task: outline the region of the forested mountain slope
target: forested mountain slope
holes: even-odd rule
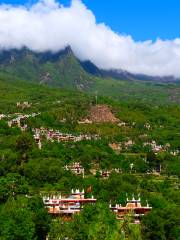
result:
[[[21,74],[14,74],[15,69],[0,74],[0,94],[1,98],[0,105],[0,239],[22,239],[26,240],[35,239],[43,240],[48,236],[52,239],[97,239],[108,239],[150,240],[154,239],[163,240],[177,240],[179,236],[179,180],[180,168],[179,164],[180,136],[180,106],[175,102],[169,101],[169,97],[162,89],[174,90],[174,84],[169,88],[163,85],[153,86],[154,94],[150,85],[149,95],[145,94],[148,88],[142,88],[141,83],[132,83],[138,86],[134,91],[131,82],[122,81],[119,85],[119,97],[113,98],[110,86],[115,89],[115,79],[112,86],[108,79],[94,78],[93,82],[98,82],[95,89],[90,84],[87,92],[80,90],[54,86],[50,87],[35,80],[29,81],[18,78]],[[85,207],[79,215],[75,215],[71,222],[65,222],[62,218],[55,222],[45,209],[42,200],[42,194],[70,194],[71,189],[85,189],[86,196],[92,195],[97,198],[97,204]],[[152,211],[141,219],[141,225],[132,225],[133,217],[127,217],[119,222],[109,209],[109,203],[125,205],[127,198],[133,198],[134,195],[137,199],[140,195],[143,207],[148,204],[152,207]],[[85,177],[74,174],[70,171],[65,170],[65,166],[79,161],[85,172]],[[70,139],[66,141],[57,141],[45,134],[49,133],[62,134]],[[35,140],[35,129],[46,133],[41,135],[41,147]],[[109,177],[105,178],[101,175],[101,171],[110,172]],[[20,118],[20,126],[12,121]],[[107,115],[101,118],[102,112]],[[119,168],[119,173],[113,170]],[[99,94],[94,93],[98,89]],[[140,93],[138,89],[143,89]]]
[[[147,82],[146,78],[143,82],[143,77],[139,82],[138,78],[127,75],[121,75],[117,78],[112,74],[105,74],[103,70],[99,69],[91,63],[81,62],[75,56],[70,47],[68,47],[61,51],[56,53],[49,52],[39,53],[33,52],[25,48],[19,50],[13,49],[15,50],[1,51],[0,54],[0,75],[7,74],[11,76],[11,78],[19,78],[27,81],[49,86],[54,87],[58,87],[68,89],[80,90],[94,94],[109,96],[119,99],[122,101],[131,100],[141,100],[142,102],[161,103],[163,104],[179,102],[180,96],[180,84],[173,81],[162,81],[161,77],[156,80],[152,79],[149,77]]]

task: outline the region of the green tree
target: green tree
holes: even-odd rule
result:
[[[19,159],[17,161],[18,165],[21,165],[22,162],[27,161],[28,157],[28,153],[33,149],[34,143],[33,139],[31,135],[27,133],[24,133],[19,136],[18,137],[16,141],[16,147],[15,145],[17,152],[18,150],[19,155]]]
[[[42,199],[39,197],[30,197],[29,201],[28,202],[28,207],[31,211],[32,213],[32,219],[35,224],[35,234],[37,238],[37,240],[45,240],[48,232],[49,230],[50,223],[51,219],[48,213],[47,209],[44,208],[44,205]]]
[[[9,200],[5,203],[0,212],[0,239],[5,240],[28,240],[35,239],[35,224],[33,221],[33,215],[29,208],[28,207],[28,202],[27,198],[19,197],[15,200],[14,198],[9,198]]]
[[[18,174],[10,173],[5,176],[0,178],[0,202],[4,202],[10,197],[15,196],[19,194],[25,194],[28,192],[29,188],[27,183],[24,177],[23,177]]]
[[[49,239],[52,240],[64,240],[66,239],[71,240],[75,239],[73,237],[74,233],[76,230],[73,231],[72,227],[71,225],[73,224],[66,222],[65,222],[60,218],[57,219],[53,221],[52,222],[50,226],[50,231],[48,235]]]
[[[142,235],[144,240],[166,240],[164,226],[164,220],[156,211],[152,211],[152,212],[143,218],[142,225],[143,223],[142,231]]]
[[[81,214],[75,217],[74,225],[73,227],[74,229],[78,229],[76,232],[75,238],[73,239],[83,239],[96,240],[100,239],[105,240],[111,240],[121,239],[121,233],[114,215],[115,214],[111,213],[107,205],[100,203],[96,203],[98,204],[86,206]]]

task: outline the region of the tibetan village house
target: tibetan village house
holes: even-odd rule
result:
[[[134,223],[139,225],[141,217],[150,212],[152,208],[147,203],[147,206],[142,206],[141,204],[140,197],[137,201],[133,196],[133,199],[131,200],[127,199],[127,203],[125,207],[124,207],[119,204],[117,204],[113,207],[110,203],[110,209],[115,213],[118,220],[123,220],[126,215],[129,215],[133,217],[134,219]]]
[[[49,214],[50,214],[53,216],[60,216],[65,217],[63,218],[67,220],[71,219],[72,215],[75,214],[79,213],[83,208],[83,205],[88,204],[92,204],[96,202],[96,200],[93,196],[90,198],[85,198],[84,191],[85,190],[81,191],[77,189],[74,191],[73,189],[70,196],[66,197],[62,197],[61,195],[57,196],[44,196],[43,199],[44,205],[48,210]]]

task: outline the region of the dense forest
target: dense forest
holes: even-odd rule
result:
[[[0,240],[14,240],[47,239],[68,239],[76,240],[93,239],[112,240],[116,239],[143,240],[178,240],[180,235],[180,210],[179,205],[180,201],[179,186],[180,164],[180,107],[176,102],[168,100],[163,103],[163,96],[159,94],[161,85],[157,87],[157,91],[152,97],[150,102],[150,91],[148,99],[131,94],[131,86],[123,97],[115,98],[108,96],[107,91],[103,95],[95,93],[93,89],[87,93],[81,91],[50,87],[13,78],[5,74],[0,74],[0,91],[1,95],[0,108]],[[42,198],[42,193],[58,193],[69,194],[71,189],[84,189],[88,197],[88,188],[97,199],[96,204],[85,206],[81,213],[73,216],[72,220],[67,222],[60,218],[55,219],[49,215],[43,203]],[[125,205],[126,198],[140,195],[143,206],[147,203],[152,207],[152,211],[143,217],[140,225],[132,224],[132,216],[128,216],[119,222],[108,208],[110,202]],[[99,136],[95,139],[83,139],[79,141],[50,141],[43,135],[40,149],[34,139],[34,129],[50,129],[75,136],[85,135],[92,136]],[[107,106],[112,115],[118,120],[117,122],[105,121],[82,123],[85,119],[90,119],[92,106]],[[79,161],[85,170],[85,176],[78,176],[64,169],[65,166]],[[27,115],[19,124],[26,126],[25,130],[17,125],[10,125],[9,122],[21,115]],[[110,171],[111,173],[108,178],[102,178],[100,171]],[[119,150],[112,148],[113,144],[117,145]],[[119,174],[112,169],[120,169]],[[30,105],[16,104],[27,102]],[[95,175],[91,171],[95,169]]]

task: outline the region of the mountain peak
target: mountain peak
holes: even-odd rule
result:
[[[75,56],[70,46],[65,47],[67,48],[57,52],[48,51],[44,52],[34,52],[26,48],[18,49],[6,50],[0,51],[0,71],[8,73],[13,75],[13,76],[28,80],[50,85],[53,86],[58,86],[68,88],[76,88],[82,90],[88,88],[91,83],[91,79],[88,73],[84,70],[79,61]]]

